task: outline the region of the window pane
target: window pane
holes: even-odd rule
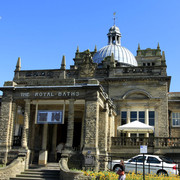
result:
[[[153,111],[149,111],[149,125],[154,126],[155,118],[155,112]]]
[[[178,113],[176,113],[175,116],[175,118],[178,118]]]
[[[122,119],[123,118],[127,118],[127,112],[126,111],[122,111],[121,114]]]
[[[175,119],[173,119],[173,125],[175,125]]]
[[[149,119],[149,124],[150,126],[154,126],[154,119]]]
[[[154,111],[149,111],[149,118],[154,118]]]
[[[180,126],[180,113],[172,113],[172,125],[175,126]]]
[[[128,123],[127,122],[127,112],[126,111],[122,111],[121,114],[121,125]]]
[[[145,112],[143,111],[139,111],[139,118],[145,118]]]
[[[138,120],[137,119],[137,112],[136,111],[132,111],[130,112],[130,116],[131,122]]]
[[[172,113],[172,118],[175,118],[175,113]]]
[[[143,111],[139,111],[139,121],[143,123],[145,123],[145,112]]]

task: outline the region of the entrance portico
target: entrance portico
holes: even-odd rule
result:
[[[19,134],[19,139],[21,139],[21,149],[30,150],[30,163],[37,163],[41,165],[45,165],[49,162],[53,162],[57,161],[56,147],[61,142],[65,142],[65,154],[71,154],[74,150],[81,151],[85,156],[89,150],[96,161],[101,153],[108,155],[107,154],[108,145],[107,138],[110,134],[101,135],[99,129],[101,128],[107,130],[109,115],[108,117],[109,109],[114,111],[114,107],[112,103],[108,98],[107,94],[103,90],[101,86],[98,84],[92,84],[68,86],[50,86],[44,87],[40,86],[32,87],[3,87],[3,91],[13,91],[13,101],[17,108],[11,113],[14,113],[15,125],[12,131],[12,140],[14,137],[16,132],[23,132]],[[45,119],[44,114],[48,115],[62,111],[60,124],[56,119]],[[18,115],[23,119],[23,122],[19,124]],[[105,125],[103,122],[103,117],[107,119]],[[37,119],[41,115],[41,122]],[[10,148],[15,148],[16,146],[11,145]],[[101,115],[107,112],[105,116]],[[106,148],[103,148],[105,144]],[[95,167],[95,164],[91,165]]]

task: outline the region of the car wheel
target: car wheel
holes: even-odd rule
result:
[[[114,172],[117,172],[120,168],[120,166],[119,165],[115,165],[113,169]]]
[[[168,175],[166,171],[162,170],[158,171],[157,174],[158,176],[163,175],[167,176]]]

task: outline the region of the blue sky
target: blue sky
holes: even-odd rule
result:
[[[151,48],[156,48],[159,41],[161,50],[165,51],[168,75],[172,77],[170,91],[175,92],[180,91],[180,85],[179,81],[180,73],[180,2],[179,0],[110,0],[93,0],[89,1],[77,0],[19,0],[0,0],[0,86],[3,86],[4,81],[9,81],[13,79],[15,67],[18,57],[21,57],[22,70],[41,69],[59,69],[63,54],[66,58],[67,68],[73,64],[73,59],[78,45],[81,52],[87,49],[93,50],[96,44],[98,50],[107,44],[107,34],[109,29],[113,24],[113,12],[116,12],[117,17],[116,24],[119,27],[122,34],[122,46],[127,47],[135,56],[137,48],[139,42],[142,49]]]

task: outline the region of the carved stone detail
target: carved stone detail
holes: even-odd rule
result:
[[[88,49],[85,53],[83,62],[82,63],[79,68],[80,72],[79,70],[79,75],[81,78],[88,77],[93,77],[94,75],[95,70],[97,65],[94,63],[93,62],[91,54]]]

